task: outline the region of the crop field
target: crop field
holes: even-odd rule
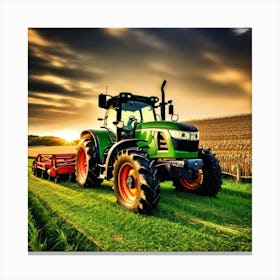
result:
[[[32,147],[28,147],[28,157],[30,158],[34,158],[39,154],[44,154],[44,153],[48,154],[61,153],[61,154],[66,153],[76,153],[76,146],[30,146]]]
[[[230,179],[224,179],[221,192],[214,198],[203,197],[175,190],[170,181],[161,183],[161,199],[154,214],[150,216],[135,214],[117,204],[110,180],[105,182],[99,188],[80,188],[76,183],[63,182],[55,183],[34,176],[31,170],[32,159],[28,159],[28,251],[79,251],[134,252],[203,252],[207,251],[214,252],[250,252],[252,248],[252,226],[251,183],[238,183]]]
[[[196,121],[190,121],[193,125],[197,126],[200,132],[200,146],[206,148],[210,147],[219,160],[223,172],[232,174],[237,176],[237,174],[242,177],[252,177],[252,115],[241,115],[243,116],[238,116]]]

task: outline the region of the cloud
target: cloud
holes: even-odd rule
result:
[[[57,53],[56,55],[51,54],[52,48],[47,48],[47,49],[35,47],[35,48],[31,46],[29,49],[29,57],[28,64],[29,76],[41,74],[44,75],[52,75],[59,76],[63,78],[74,79],[81,80],[79,79],[89,80],[91,81],[95,79],[100,78],[100,76],[104,75],[105,71],[99,67],[100,68],[94,68],[89,65],[89,59],[85,56],[73,54],[72,56],[65,54],[63,49],[61,49],[61,53]]]
[[[28,110],[30,114],[31,114],[33,118],[40,117],[38,118],[42,119],[42,117],[48,117],[50,122],[51,121],[55,119],[54,118],[50,118],[51,115],[55,113],[56,114],[56,118],[59,118],[59,114],[65,115],[63,114],[70,114],[71,116],[71,111],[66,109],[68,107],[60,104],[45,104],[29,103]]]
[[[104,32],[111,36],[116,37],[124,41],[124,43],[127,42],[132,46],[136,45],[138,49],[139,44],[153,48],[157,49],[161,49],[166,47],[166,42],[165,42],[156,36],[155,34],[149,33],[149,29],[139,29],[119,28],[107,28],[103,30],[105,31]]]
[[[150,34],[144,30],[137,30],[133,31],[133,36],[131,36],[137,40],[135,41],[137,41],[145,45],[147,45],[156,49],[161,49],[166,48],[167,45],[166,42],[165,42],[161,40],[156,36],[152,34]]]
[[[241,35],[242,35],[249,32],[251,29],[249,28],[234,28],[233,31],[234,34],[238,36]]]
[[[238,89],[246,93],[250,95],[251,93],[251,80],[250,69],[239,68],[232,66],[231,61],[226,58],[223,54],[220,54],[208,52],[203,52],[202,57],[212,63],[216,67],[213,69],[209,69],[205,74],[205,78],[217,84],[217,86],[221,85],[225,85],[228,87],[240,88]]]
[[[93,59],[86,54],[75,52],[72,48],[65,43],[59,40],[53,40],[49,38],[45,38],[41,33],[41,29],[29,29],[28,70],[29,110],[29,124],[31,128],[39,120],[43,119],[52,124],[52,119],[60,113],[64,115],[73,115],[80,112],[81,108],[87,105],[90,107],[96,100],[97,93],[96,86],[96,81],[100,79],[105,72],[99,67],[94,68],[88,63]]]
[[[50,80],[42,80],[30,79],[29,85],[28,86],[28,90],[34,92],[40,92],[49,93],[50,95],[54,94],[58,94],[58,95],[71,98],[72,97],[77,97],[75,98],[81,97],[85,97],[85,95],[83,92],[77,91],[67,87],[66,85],[62,85],[54,83]]]
[[[119,38],[124,38],[122,37],[126,36],[129,31],[129,29],[125,28],[106,28],[105,27],[104,32],[111,36]]]
[[[216,65],[220,65],[222,62],[222,58],[218,55],[220,54],[214,53],[212,53],[208,51],[203,51],[202,53],[202,57],[214,64]]]
[[[71,85],[70,80],[63,78],[59,76],[51,75],[32,75],[32,77],[31,78],[36,80],[39,81],[43,81],[53,83],[61,86],[70,91],[73,90],[72,83]]]
[[[170,76],[176,76],[179,74],[177,70],[172,67],[172,65],[168,65],[165,61],[149,61],[147,64],[147,65],[151,70],[154,73],[159,75]]]
[[[221,71],[220,71],[209,73],[209,74],[207,78],[219,84],[226,85],[233,85],[239,87],[246,92],[250,94],[251,92],[251,82],[249,77],[244,73],[243,73],[239,70],[228,68]]]
[[[46,40],[41,36],[40,36],[38,32],[37,32],[33,29],[29,29],[28,32],[28,40],[29,44],[33,44],[39,46],[47,47],[50,46],[50,42],[47,40]]]

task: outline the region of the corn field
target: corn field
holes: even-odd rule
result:
[[[196,121],[188,122],[198,127],[200,131],[200,146],[204,148],[211,148],[219,160],[223,173],[234,176],[239,180],[241,178],[250,178],[252,175],[252,114],[246,115],[213,119]]]

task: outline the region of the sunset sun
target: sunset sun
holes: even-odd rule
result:
[[[77,132],[69,130],[62,130],[64,131],[60,131],[59,134],[60,137],[69,142],[70,142],[76,139],[79,139],[79,134],[78,136]]]

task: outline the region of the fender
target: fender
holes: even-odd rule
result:
[[[96,148],[97,157],[99,158],[99,162],[101,163],[103,158],[105,148],[112,145],[115,141],[114,136],[113,134],[112,136],[108,130],[96,130],[88,129],[90,130],[85,130],[81,133],[80,138],[81,140],[86,134],[90,134],[94,142],[95,142]]]
[[[137,148],[138,149],[144,148],[148,148],[147,143],[148,142],[144,140],[134,139],[124,139],[122,140],[117,142],[113,145],[111,147],[108,152],[107,157],[103,159],[104,164],[103,166],[105,169],[102,177],[109,179],[112,177],[113,164],[116,156],[119,151],[124,149],[126,148],[133,149]]]

